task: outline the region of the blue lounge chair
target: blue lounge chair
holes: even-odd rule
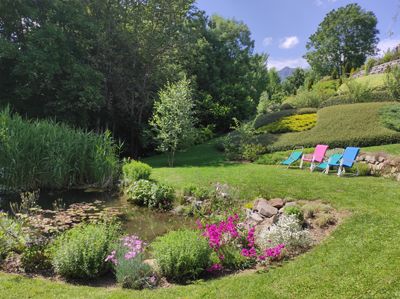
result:
[[[339,167],[340,165],[340,160],[342,159],[343,155],[342,153],[334,153],[336,154],[332,154],[329,158],[328,161],[323,162],[317,165],[317,168],[321,170],[322,170],[323,173],[328,174],[331,167]]]
[[[360,150],[360,148],[356,147],[347,147],[344,152],[339,166],[337,175],[340,176],[344,174],[346,169],[351,168],[352,168],[355,162]],[[359,172],[357,167],[357,171],[356,174],[357,176]]]
[[[303,152],[299,150],[300,151],[293,151],[288,158],[280,163],[281,165],[285,165],[289,167],[288,168],[294,163],[300,159],[302,158]]]

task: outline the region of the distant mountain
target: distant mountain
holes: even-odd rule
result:
[[[280,76],[281,81],[283,81],[293,73],[296,68],[285,67],[279,71],[278,72],[279,78]]]

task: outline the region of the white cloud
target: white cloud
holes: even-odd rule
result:
[[[388,38],[382,40],[378,43],[377,47],[379,50],[378,55],[381,56],[389,49],[393,49],[394,48],[398,45],[400,44],[400,39],[398,38]]]
[[[270,45],[272,43],[273,39],[272,37],[266,37],[264,38],[262,43],[264,47],[266,47]]]
[[[321,0],[315,0],[314,2],[316,6],[322,6],[323,5],[323,1]]]
[[[283,49],[288,49],[292,48],[298,44],[299,42],[299,40],[297,36],[288,36],[290,37],[286,37],[282,39],[281,39],[279,47]]]
[[[267,64],[268,68],[277,68],[275,69],[280,70],[283,68],[287,66],[288,67],[295,68],[299,67],[303,68],[307,68],[310,66],[304,58],[293,58],[291,59],[269,59]]]

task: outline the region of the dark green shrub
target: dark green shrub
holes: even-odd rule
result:
[[[166,235],[159,237],[152,243],[153,253],[162,275],[173,281],[184,282],[184,281],[198,278],[201,273],[210,265],[210,256],[212,251],[208,244],[207,240],[201,236],[199,232],[188,230],[181,230],[167,233]]]
[[[109,269],[109,265],[105,260],[111,250],[114,243],[119,236],[120,230],[119,224],[111,223],[103,223],[99,224],[93,224],[79,225],[64,233],[57,238],[51,248],[52,256],[52,264],[56,273],[67,278],[92,278],[97,277],[103,274]]]
[[[166,210],[171,208],[175,195],[174,190],[172,187],[162,184],[158,184],[150,181],[144,180],[139,180],[134,182],[125,189],[125,192],[128,197],[128,201],[130,201],[138,205],[142,206],[146,206],[150,208],[155,209]]]
[[[241,155],[242,159],[249,161],[255,161],[259,156],[267,151],[265,146],[264,146],[260,144],[256,144],[250,143],[251,144],[247,144],[243,145],[242,149],[242,153]]]
[[[247,258],[241,254],[241,250],[237,247],[233,245],[231,246],[224,246],[222,253],[223,253],[224,258],[222,259],[212,258],[213,262],[215,260],[214,264],[215,263],[219,263],[220,262],[224,269],[235,270],[242,270],[248,268],[254,264],[254,260]]]
[[[292,104],[287,103],[283,103],[282,105],[281,103],[280,110],[291,110],[295,108],[291,105]]]
[[[133,182],[141,179],[148,180],[151,174],[152,169],[148,164],[138,161],[131,160],[131,161],[128,160],[127,162],[123,164],[122,169],[123,180],[123,184],[127,185]]]
[[[287,215],[292,215],[296,217],[296,218],[302,222],[303,220],[304,222],[304,217],[302,209],[299,207],[294,205],[292,206],[286,206],[284,209],[284,213]]]
[[[200,200],[204,200],[210,197],[210,189],[193,185],[192,185],[184,188],[183,192],[184,196],[192,196]]]

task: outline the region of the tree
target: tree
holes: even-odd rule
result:
[[[360,67],[365,61],[367,56],[376,55],[376,47],[379,40],[377,36],[379,32],[376,27],[377,23],[377,19],[374,13],[370,11],[366,11],[357,4],[350,4],[337,10],[333,10],[327,14],[322,22],[320,23],[316,32],[310,36],[309,41],[306,46],[309,51],[306,53],[305,57],[312,68],[321,75],[331,75],[335,68],[339,75],[343,75],[343,70]]]
[[[295,95],[297,92],[298,88],[302,86],[304,84],[305,78],[305,72],[304,70],[300,68],[296,68],[292,74],[286,78],[286,80],[282,83],[282,87],[285,92],[289,95]]]
[[[281,80],[278,73],[275,68],[271,68],[268,72],[268,82],[266,91],[267,91],[270,101],[277,103],[281,103],[282,100],[285,95],[282,89]]]
[[[193,136],[195,120],[193,109],[194,105],[191,94],[190,83],[187,79],[183,79],[173,84],[167,84],[159,93],[159,98],[154,104],[154,113],[152,118],[150,124],[154,129],[156,133],[156,138],[159,143],[158,150],[167,153],[169,166],[172,167],[174,162],[175,152],[180,149],[190,146],[193,140]]]

